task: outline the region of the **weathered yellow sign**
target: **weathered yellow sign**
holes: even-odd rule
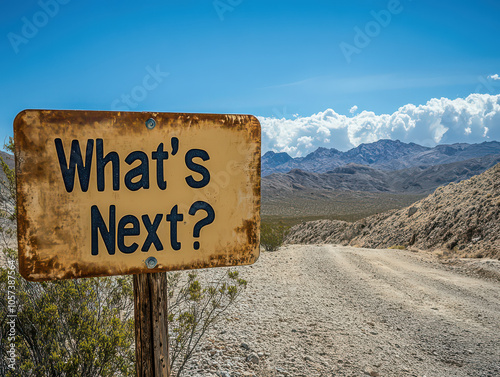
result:
[[[127,274],[250,264],[256,261],[259,255],[260,201],[260,125],[256,117],[245,115],[72,111],[26,110],[16,116],[14,124],[16,159],[19,258],[21,274],[27,279],[35,281]]]

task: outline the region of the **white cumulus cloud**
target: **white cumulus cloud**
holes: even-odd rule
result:
[[[351,107],[350,112],[352,114],[353,114],[358,110],[358,106],[355,105]]]
[[[489,79],[496,80],[500,80],[500,76],[497,74],[492,75],[488,76]]]
[[[368,143],[383,139],[398,139],[404,142],[414,142],[422,145],[431,146],[438,144],[461,142],[475,143],[500,139],[500,95],[472,94],[465,98],[458,98],[453,100],[446,98],[434,98],[422,105],[407,104],[391,114],[377,114],[366,110],[351,116],[341,115],[330,109],[305,117],[297,117],[293,119],[266,117],[259,117],[262,127],[262,146],[263,152],[271,150],[278,152],[287,152],[293,157],[306,155],[319,147],[336,148],[340,150],[346,150],[364,143]]]

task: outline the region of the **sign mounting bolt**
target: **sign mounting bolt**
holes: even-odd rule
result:
[[[148,119],[145,123],[147,128],[151,130],[152,129],[156,126],[156,121],[152,118]]]
[[[148,257],[145,262],[146,265],[148,269],[152,269],[156,267],[158,262],[157,263],[157,259],[154,257]]]

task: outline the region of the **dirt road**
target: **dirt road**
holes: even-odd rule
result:
[[[455,270],[453,266],[447,266],[424,254],[395,250],[373,250],[322,245],[318,246],[290,246],[273,253],[264,253],[253,267],[239,267],[241,276],[249,281],[247,292],[227,320],[211,333],[187,374],[205,376],[346,376],[500,376],[500,282]]]

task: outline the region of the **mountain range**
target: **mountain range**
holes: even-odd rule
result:
[[[447,145],[440,145],[431,148],[412,143],[405,143],[398,140],[380,140],[373,143],[361,144],[357,147],[344,152],[334,149],[320,148],[304,157],[293,158],[284,152],[278,153],[270,151],[262,156],[262,177],[275,173],[285,173],[295,169],[317,173],[325,173],[339,167],[351,164],[363,165],[382,170],[398,170],[415,167],[422,168],[432,166],[452,163],[490,155],[500,154],[500,143],[496,141],[486,142],[475,144],[459,143]]]
[[[353,221],[373,214],[406,207],[428,195],[441,186],[451,183],[457,183],[482,173],[500,162],[500,143],[495,141],[478,144],[465,144],[439,145],[433,148],[397,141],[381,140],[374,143],[361,145],[346,152],[331,149],[321,148],[303,158],[291,158],[288,154],[268,152],[262,158],[262,203],[261,212],[264,219],[288,219],[290,223],[318,218]]]
[[[450,163],[430,166],[423,165],[397,170],[383,170],[379,168],[351,163],[341,167],[337,167],[324,173],[317,173],[294,169],[286,173],[274,173],[262,178],[262,191],[264,196],[272,196],[287,195],[305,190],[310,191],[321,191],[326,190],[405,193],[429,193],[438,187],[451,182],[459,182],[481,173],[494,166],[500,162],[500,154],[497,154]]]

